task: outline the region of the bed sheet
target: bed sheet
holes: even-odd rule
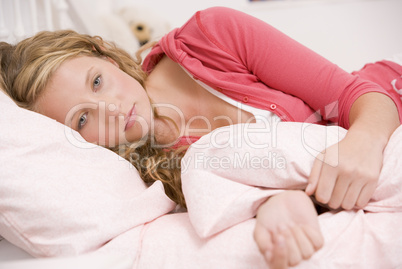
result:
[[[132,260],[122,255],[108,255],[92,253],[75,257],[61,258],[35,259],[30,255],[24,251],[13,245],[3,238],[0,242],[0,269],[56,269],[69,269],[73,268],[78,269],[108,269],[112,268],[117,269],[132,269]]]
[[[0,238],[0,262],[8,261],[13,260],[19,260],[32,259],[32,256],[27,253],[24,251],[8,242],[7,240]],[[1,269],[1,264],[0,267]]]
[[[255,244],[252,236],[255,220],[251,219],[210,238],[200,238],[195,232],[189,219],[188,214],[184,212],[164,215],[151,222],[147,223],[141,230],[139,238],[137,228],[130,229],[115,238],[94,252],[73,257],[57,258],[48,258],[34,259],[26,256],[20,251],[15,249],[10,252],[17,260],[12,258],[5,261],[0,261],[0,269],[65,269],[69,268],[84,269],[148,269],[152,268],[197,269],[209,268],[214,269],[226,268],[237,269],[249,269],[250,265],[255,269],[265,269],[266,265]],[[8,242],[3,246],[10,247]]]
[[[251,153],[254,158],[270,159],[266,151],[258,150],[252,151],[241,143],[246,137],[242,135],[232,136],[234,147],[218,148],[223,144],[221,139],[215,147],[190,148],[185,160],[187,166],[184,174],[183,183],[190,213],[180,213],[164,215],[144,225],[140,232],[134,228],[116,237],[92,255],[85,255],[74,258],[29,260],[12,263],[0,263],[0,268],[14,269],[27,268],[53,268],[45,266],[60,264],[59,269],[66,265],[86,264],[86,269],[93,268],[101,269],[104,264],[110,264],[110,259],[130,268],[248,268],[267,268],[254,242],[252,234],[255,223],[253,216],[259,203],[272,194],[273,190],[266,184],[278,184],[275,188],[284,188],[290,185],[296,188],[302,188],[315,154],[324,147],[334,143],[345,135],[345,131],[336,126],[330,127],[292,123],[280,124],[275,130],[278,140],[273,140],[265,133],[255,133],[247,138],[254,145],[261,144],[256,140],[274,142],[276,147],[268,149],[278,157],[285,156],[289,169],[256,169],[256,167],[225,170],[216,169],[214,160],[210,167],[191,167],[190,157],[194,164],[200,165],[199,158],[225,158],[229,156],[242,156],[242,149],[246,155]],[[402,161],[399,157],[402,150],[402,126],[393,135],[385,153],[385,162],[378,189],[367,207],[363,210],[341,211],[332,211],[320,215],[319,220],[325,240],[325,246],[309,260],[301,262],[296,268],[300,269],[323,268],[402,268],[402,259],[400,255],[402,230]],[[222,140],[235,131],[227,132],[228,128],[221,128],[202,138],[196,145],[201,146],[219,135]],[[109,257],[114,253],[120,253],[123,258]],[[189,193],[188,186],[197,192]],[[234,165],[226,160],[223,164]],[[194,205],[201,206],[194,210]]]

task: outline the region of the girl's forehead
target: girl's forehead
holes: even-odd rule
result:
[[[86,83],[88,71],[93,65],[87,64],[87,60],[82,57],[74,58],[67,60],[56,69],[46,86],[41,97],[37,102],[36,106],[39,112],[62,123],[65,123],[66,116],[75,108],[80,105],[87,102],[86,97]]]
[[[57,69],[54,71],[48,84],[58,84],[61,80],[65,80],[70,81],[70,83],[79,81],[81,79],[86,77],[91,68],[97,67],[102,65],[105,61],[100,58],[96,57],[84,56],[79,56],[67,59],[59,65]],[[57,89],[61,85],[57,85]]]

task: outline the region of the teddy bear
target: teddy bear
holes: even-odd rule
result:
[[[106,0],[100,1],[98,5],[92,6],[92,1],[70,0],[71,6],[71,11],[76,13],[79,25],[78,30],[87,34],[100,36],[105,40],[112,42],[129,53],[130,55],[134,56],[140,47],[150,41],[158,40],[160,38],[170,30],[170,24],[166,17],[157,13],[157,11],[146,6],[138,5],[122,5],[117,7],[110,1]]]
[[[149,42],[158,40],[164,35],[171,30],[170,24],[166,18],[156,13],[154,9],[149,9],[148,7],[140,6],[128,6],[120,9],[118,13],[119,17],[128,25],[132,33],[137,40],[140,46],[144,45]]]

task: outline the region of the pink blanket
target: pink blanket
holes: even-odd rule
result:
[[[202,139],[191,147],[182,163],[183,167],[183,188],[187,200],[190,219],[198,235],[203,238],[207,238],[227,229],[231,229],[240,223],[253,218],[259,205],[268,197],[284,189],[303,189],[306,185],[308,176],[316,154],[343,138],[347,131],[338,127],[328,127],[298,123],[280,123],[267,127],[260,125],[253,126],[254,130],[243,125],[234,126],[218,130]],[[383,168],[376,192],[370,202],[364,210],[329,212],[318,216],[325,239],[325,246],[309,260],[300,264],[299,268],[394,268],[402,266],[402,258],[400,254],[402,247],[402,175],[402,126],[393,135],[386,150]]]
[[[249,126],[239,125],[219,129],[204,137],[192,146],[182,161],[183,177],[183,187],[188,205],[188,213],[180,213],[164,215],[149,223],[131,230],[112,240],[103,250],[123,249],[128,254],[136,253],[134,260],[134,268],[267,268],[252,238],[255,220],[256,209],[266,198],[285,189],[303,189],[306,185],[308,175],[315,157],[318,152],[342,139],[346,131],[337,127],[328,127],[295,123],[279,123],[278,125],[266,127],[257,124]],[[302,262],[295,268],[398,268],[402,266],[401,248],[402,222],[402,165],[400,158],[402,151],[402,126],[394,134],[386,150],[384,165],[378,187],[373,198],[364,210],[332,212],[327,212],[318,217],[325,240],[325,245],[310,260]]]

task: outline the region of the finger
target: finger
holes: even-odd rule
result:
[[[317,201],[323,204],[328,204],[332,195],[338,175],[336,169],[329,165],[325,164],[323,164],[321,171],[320,178],[319,178],[315,194],[315,197]]]
[[[320,155],[315,159],[310,175],[308,179],[308,184],[305,190],[306,194],[310,196],[311,195],[313,195],[315,191],[317,186],[318,180],[320,176],[321,171],[323,162],[322,163],[323,155],[321,152]]]
[[[328,202],[328,206],[333,209],[337,209],[341,206],[344,201],[346,196],[350,189],[350,180],[344,177],[338,177],[337,182],[336,180],[335,185],[331,196]],[[357,195],[355,198],[357,199]],[[360,189],[359,192],[360,194]]]
[[[285,238],[280,234],[274,234],[273,237],[273,245],[272,258],[268,264],[269,264],[269,268],[274,269],[284,269],[288,268],[288,259],[287,261],[288,252],[286,247]]]
[[[342,202],[342,208],[346,210],[350,210],[354,208],[361,192],[362,190],[362,185],[360,184],[355,180],[350,186],[347,191],[345,195],[344,199]]]
[[[316,251],[321,248],[324,244],[324,239],[322,234],[319,228],[314,229],[314,228],[308,225],[301,225],[301,227],[303,230],[305,234],[309,239],[313,246],[315,250]]]
[[[367,205],[374,193],[377,187],[377,182],[373,183],[370,183],[364,186],[360,194],[356,203],[354,204],[359,208],[363,208]]]
[[[288,252],[288,263],[290,266],[294,266],[301,262],[302,260],[302,256],[300,250],[296,241],[290,229],[286,228],[281,230],[281,235],[282,233],[286,241],[286,245]]]
[[[295,225],[295,226],[291,228],[291,231],[300,251],[302,259],[307,259],[311,257],[314,254],[315,250],[312,243],[308,237],[304,232],[304,231],[299,225]]]
[[[266,257],[265,256],[270,256],[270,252],[272,251],[273,244],[272,246],[272,238],[271,234],[264,226],[257,222],[255,227],[254,234],[254,239],[260,251],[264,256],[265,259]],[[269,258],[268,260],[266,259],[267,262],[269,262]]]

